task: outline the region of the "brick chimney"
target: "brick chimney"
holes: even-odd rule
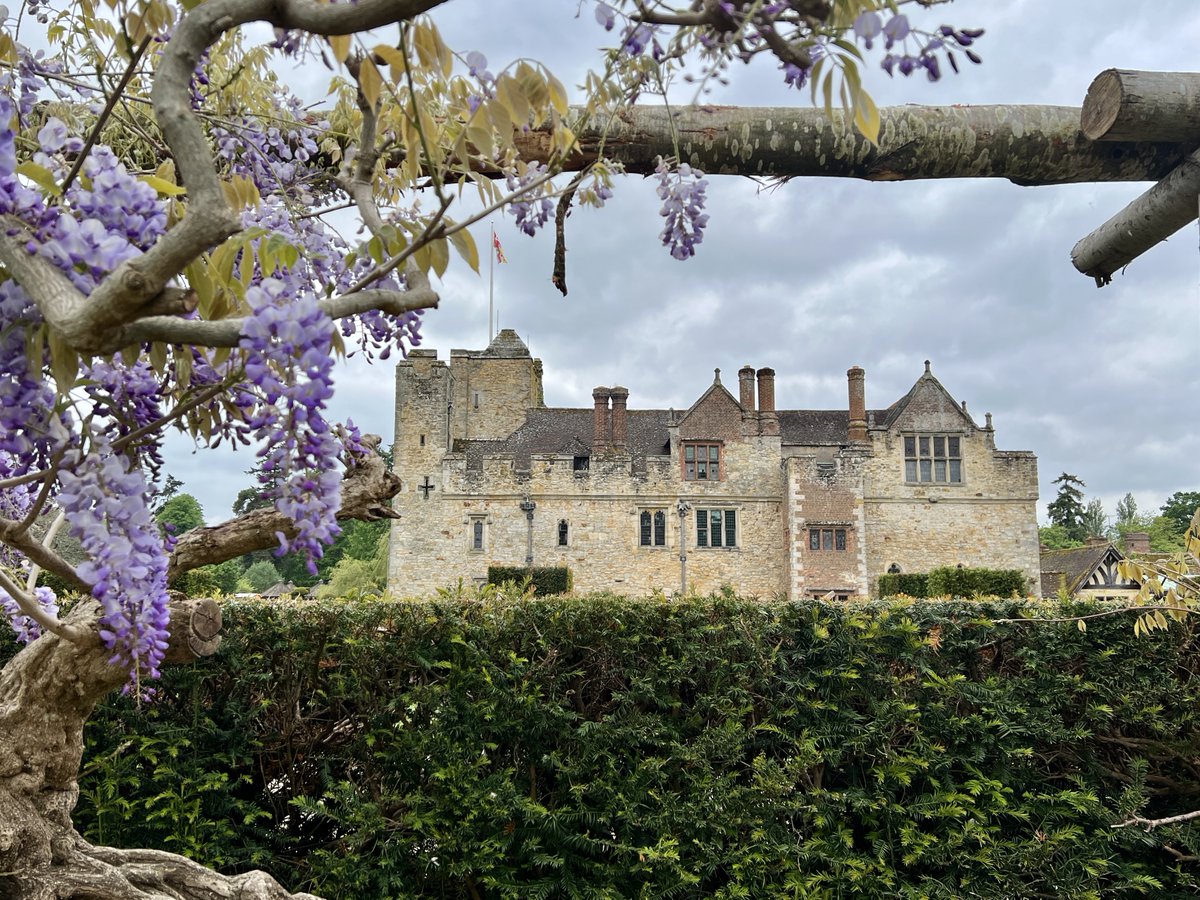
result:
[[[774,384],[775,372],[770,368],[760,368],[757,372],[757,380],[759,412],[775,412]]]
[[[1137,532],[1131,531],[1124,534],[1123,538],[1124,552],[1127,554],[1146,554],[1151,552],[1150,543],[1150,535],[1146,532]]]
[[[778,416],[775,407],[775,371],[770,368],[760,368],[757,372],[757,382],[758,404],[761,431],[761,435],[779,435],[779,430]]]
[[[753,411],[755,407],[755,370],[747,364],[738,371],[740,391],[739,400],[744,410],[748,412]]]
[[[592,448],[594,454],[602,453],[611,442],[610,431],[609,408],[610,389],[602,386],[593,390],[594,407]]]
[[[865,372],[861,367],[855,366],[848,370],[849,417],[848,440],[852,442],[865,442],[867,438],[865,399]]]
[[[612,444],[617,451],[624,451],[628,440],[627,413],[627,401],[629,394],[628,388],[620,386],[614,386],[610,392],[612,404]]]

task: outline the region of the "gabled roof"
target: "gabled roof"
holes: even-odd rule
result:
[[[905,395],[883,411],[875,414],[875,427],[890,428],[903,415],[915,398],[923,393],[932,392],[939,394],[947,401],[946,406],[954,409],[959,416],[974,429],[978,428],[972,417],[967,413],[936,377],[932,374],[930,362],[926,359],[924,372]]]
[[[713,383],[701,395],[680,417],[680,423],[685,422],[695,411],[706,403],[712,395],[717,394],[718,398],[722,396],[735,406],[745,411],[738,399],[729,392],[720,381],[718,374]]]
[[[1107,542],[1098,542],[1083,547],[1041,551],[1041,584],[1043,596],[1054,596],[1061,589],[1072,595],[1085,588],[1109,585],[1115,589],[1127,590],[1131,585],[1109,580],[1104,570],[1115,571],[1115,564],[1126,558],[1115,546]],[[1099,571],[1102,580],[1100,584],[1088,585],[1089,580]]]

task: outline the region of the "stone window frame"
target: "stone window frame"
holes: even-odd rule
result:
[[[703,550],[736,551],[742,549],[740,507],[727,505],[710,505],[695,509],[695,548]],[[714,513],[719,514],[721,523],[719,531],[720,543],[712,544],[710,536],[713,531],[712,526]],[[728,542],[730,532],[729,521],[731,516],[733,520],[733,543]],[[702,517],[706,526],[701,528]],[[703,535],[704,543],[700,543]]]
[[[962,447],[964,435],[960,433],[936,432],[912,432],[901,435],[904,455],[905,484],[961,485],[965,483]]]
[[[488,513],[468,513],[464,519],[466,527],[466,542],[468,554],[485,554],[488,549],[491,518]]]
[[[807,534],[806,548],[808,553],[843,553],[849,550],[849,537],[853,532],[853,528],[847,525],[835,523],[812,523],[805,527]]]
[[[718,440],[686,440],[681,443],[680,455],[681,472],[684,481],[712,482],[724,480],[724,463],[723,442]],[[691,449],[693,456],[691,463],[693,467],[689,472],[688,453]],[[716,467],[716,478],[710,477],[710,471]],[[705,458],[701,460],[701,449],[703,449]],[[703,477],[699,476],[701,471],[705,473]]]
[[[667,511],[665,507],[657,506],[647,506],[637,509],[637,533],[636,546],[642,550],[661,550],[670,549],[667,537]],[[642,538],[648,538],[649,542],[644,542]]]
[[[556,528],[556,546],[559,548],[566,548],[570,546],[569,540],[570,536],[570,527],[567,519],[563,518],[558,521]]]

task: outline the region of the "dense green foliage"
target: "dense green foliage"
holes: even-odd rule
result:
[[[193,529],[206,524],[201,504],[193,495],[179,492],[165,501],[155,513],[155,518],[162,526],[166,527],[173,536],[178,537]]]
[[[124,846],[163,845],[234,870],[256,865],[330,898],[724,897],[1048,897],[1185,896],[1200,890],[1197,864],[1175,858],[1200,851],[1200,842],[1185,826],[1146,831],[1109,827],[1134,812],[1161,817],[1195,807],[1200,780],[1195,771],[1200,651],[1186,623],[1135,639],[1127,616],[1061,624],[988,622],[1061,605],[1002,602],[883,604],[762,603],[731,598],[632,601],[604,596],[577,599],[226,605],[227,643],[217,658],[167,671],[159,703],[141,709],[117,697],[93,716],[76,820],[90,839]]]
[[[878,591],[881,597],[903,595],[919,598],[949,597],[968,598],[984,596],[1001,597],[1021,596],[1027,593],[1029,586],[1024,574],[1020,570],[959,567],[940,567],[932,570],[928,573],[889,573],[880,576]]]
[[[488,584],[500,586],[509,583],[513,583],[524,586],[527,580],[534,593],[541,596],[568,593],[573,589],[573,577],[570,569],[566,567],[530,567],[508,566],[488,566]]]
[[[1187,529],[1195,513],[1200,507],[1200,491],[1177,491],[1168,498],[1161,509],[1162,515],[1170,519],[1179,534],[1183,534]]]

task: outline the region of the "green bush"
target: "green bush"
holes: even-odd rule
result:
[[[890,573],[879,576],[878,589],[879,596],[884,598],[899,595],[904,595],[917,598],[923,598],[928,596],[928,575],[923,573]]]
[[[571,570],[566,567],[538,567],[488,566],[488,584],[500,585],[510,582],[522,584],[528,579],[535,593],[540,596],[568,593],[573,589],[573,580]]]
[[[115,695],[92,718],[76,820],[91,841],[177,850],[234,871],[263,866],[291,887],[339,898],[498,898],[1053,897],[1196,896],[1199,841],[1193,827],[1113,829],[1130,815],[1169,816],[1198,807],[1199,650],[1190,622],[1135,638],[1128,615],[1056,624],[1020,617],[1095,612],[1095,606],[1009,601],[842,604],[757,602],[730,597],[636,600],[594,596],[562,599],[277,604],[226,602],[226,640],[216,658],[167,670],[157,703],[141,708]]]
[[[955,597],[960,598],[985,597],[1009,597],[1026,595],[1028,588],[1026,577],[1020,570],[1008,570],[962,567],[944,567],[934,569],[927,573],[892,573],[881,575],[878,584],[878,593],[881,599],[902,594],[918,598]]]

